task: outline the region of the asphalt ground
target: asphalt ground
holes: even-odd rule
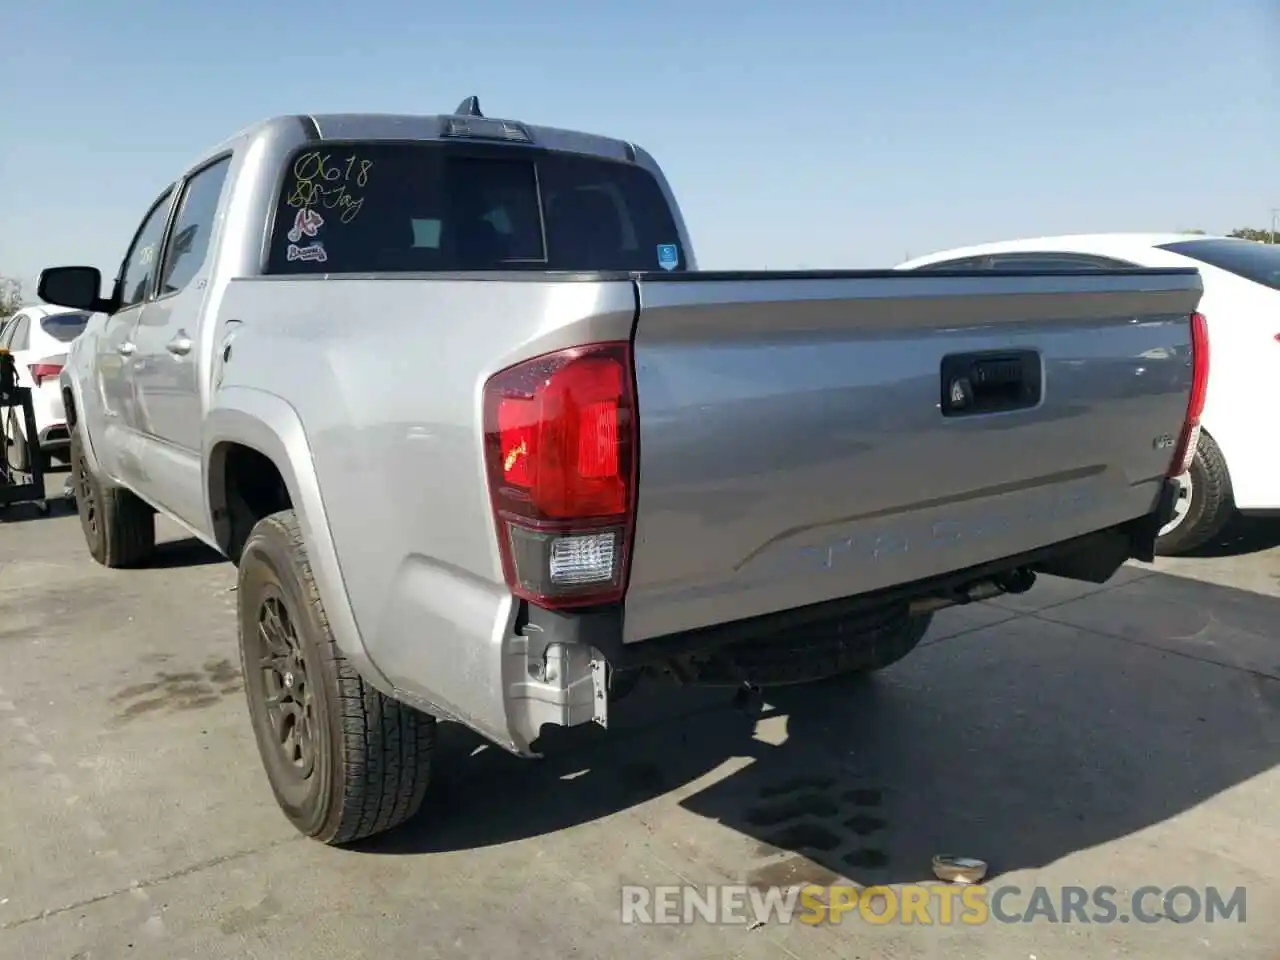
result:
[[[0,518],[0,957],[28,960],[484,957],[860,958],[1280,957],[1280,526],[1243,526],[1205,556],[1128,567],[1104,588],[1044,579],[1030,594],[942,612],[921,649],[877,678],[772,692],[759,710],[742,710],[726,692],[648,686],[614,709],[610,730],[562,730],[539,763],[517,760],[450,725],[443,728],[438,770],[426,810],[407,827],[355,849],[333,850],[297,836],[277,810],[260,767],[247,717],[235,643],[233,568],[162,521],[163,546],[154,569],[110,572],[89,560],[75,517],[57,505],[48,519],[20,506]],[[837,923],[622,923],[622,885],[773,885],[854,883],[902,891],[931,877],[931,857],[942,852],[988,861],[986,896],[1012,886],[1000,913],[1025,918],[1040,886],[1054,909],[1023,922],[941,923],[941,909],[875,924],[853,909]],[[1116,917],[1060,915],[1064,887],[1115,887]],[[1207,920],[1209,887],[1225,901],[1243,887],[1242,911]],[[1166,909],[1163,893],[1190,887]],[[1145,913],[1128,909],[1144,887]]]

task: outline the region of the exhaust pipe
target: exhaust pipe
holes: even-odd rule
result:
[[[1036,583],[1036,573],[1028,567],[1021,567],[993,577],[981,579],[952,591],[925,597],[912,601],[909,606],[910,615],[919,616],[935,612],[949,607],[987,600],[1002,595],[1014,595],[1027,592]]]

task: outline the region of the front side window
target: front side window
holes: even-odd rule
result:
[[[1233,238],[1211,238],[1213,239],[1182,241],[1161,245],[1160,248],[1220,269],[1271,289],[1280,290],[1280,245],[1259,243],[1255,241]]]
[[[127,255],[122,269],[120,289],[121,300],[119,309],[124,309],[141,303],[149,294],[159,266],[160,250],[169,211],[172,191],[170,189],[158,200],[146,217]]]
[[[655,178],[639,165],[515,146],[420,143],[337,144],[305,149],[291,159],[278,202],[267,261],[267,273],[294,274],[519,270],[582,271],[643,271],[686,268],[672,213]]]
[[[229,171],[231,158],[227,157],[202,169],[188,180],[166,252],[158,296],[165,296],[179,292],[187,286],[204,265],[211,240],[213,226],[223,188]]]

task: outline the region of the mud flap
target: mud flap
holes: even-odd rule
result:
[[[1155,545],[1161,531],[1173,518],[1179,491],[1178,485],[1173,479],[1166,479],[1163,483],[1155,508],[1150,514],[1136,522],[1131,539],[1130,557],[1148,563],[1155,561]]]

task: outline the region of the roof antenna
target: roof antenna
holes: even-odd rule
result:
[[[470,96],[462,101],[454,111],[454,115],[459,116],[466,116],[483,118],[484,116],[481,110],[479,101],[477,96]]]

